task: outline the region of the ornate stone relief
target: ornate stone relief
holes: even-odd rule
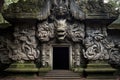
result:
[[[49,23],[46,21],[42,23],[39,23],[37,26],[37,30],[36,35],[41,42],[51,41],[49,40],[55,36],[54,31],[54,24],[53,23]]]
[[[25,13],[26,12],[26,13],[35,12],[39,11],[40,8],[37,6],[38,4],[35,3],[37,0],[34,1],[31,1],[31,0],[26,0],[25,2],[24,0],[19,0],[17,3],[14,3],[9,5],[9,8],[7,10],[5,10],[5,12],[7,11],[8,12],[11,13],[12,12],[12,13],[21,13],[24,12]],[[14,12],[13,12],[14,11]]]
[[[36,35],[38,39],[42,42],[47,42],[51,40],[51,39],[55,39],[55,38],[59,40],[60,41],[62,41],[66,39],[71,40],[75,42],[78,42],[83,41],[85,34],[84,28],[84,24],[82,23],[78,23],[76,22],[72,24],[67,21],[65,20],[67,19],[63,19],[57,20],[57,19],[52,23],[48,23],[48,21],[44,21],[44,22],[38,24],[37,27]]]
[[[59,20],[56,20],[56,24],[55,25],[56,31],[57,39],[61,41],[62,40],[64,40],[67,34],[67,25],[66,20],[61,20],[63,19]]]
[[[0,63],[7,64],[11,63],[11,61],[9,57],[9,55],[11,52],[9,45],[8,47],[9,43],[8,45],[9,41],[8,40],[0,36]]]
[[[74,24],[70,24],[68,28],[68,36],[67,34],[68,38],[69,38],[74,42],[79,42],[84,40],[85,34],[84,28],[84,24],[80,23],[82,24],[76,23],[72,23]]]
[[[42,47],[42,51],[41,55],[42,53],[41,59],[43,68],[44,67],[50,67],[51,60],[50,56],[51,58],[50,53],[51,55],[51,51],[50,48],[51,50],[51,45],[49,44],[43,44]]]
[[[68,15],[69,14],[68,5],[68,0],[53,0],[53,6],[54,6],[52,10],[52,13],[55,17],[60,16]]]
[[[113,47],[110,51],[110,59],[108,61],[109,65],[110,63],[112,67],[119,69],[120,65],[120,43],[117,43],[114,48]]]
[[[15,40],[15,45],[17,45],[12,47],[13,49],[13,53],[15,54],[11,54],[10,57],[11,59],[16,61],[19,60],[34,60],[38,58],[40,53],[37,49],[37,43],[35,37],[35,31],[34,27],[27,29],[29,28],[23,28],[20,26],[21,27],[16,27],[15,30],[14,34]]]
[[[86,39],[85,41],[86,51],[84,54],[84,57],[90,60],[108,60],[109,58],[109,52],[114,46],[114,44],[109,42],[106,38],[106,36],[99,31],[95,31],[95,32],[92,33],[94,34],[89,35]]]
[[[96,12],[94,11],[98,12],[102,12],[103,13],[105,11],[104,6],[104,4],[102,0],[88,0],[87,3],[87,5],[86,6],[89,12],[93,13],[93,11]]]
[[[74,67],[76,67],[80,66],[80,62],[81,58],[80,55],[82,54],[81,51],[82,53],[81,49],[82,50],[79,44],[74,44],[72,47],[72,63]]]
[[[5,63],[10,58],[11,60],[18,61],[29,61],[27,60],[33,61],[40,57],[41,62],[43,67],[47,67],[51,65],[51,56],[50,54],[51,50],[50,50],[52,46],[47,43],[54,41],[50,44],[56,44],[58,40],[64,43],[68,44],[72,44],[72,65],[75,67],[80,66],[81,60],[81,54],[83,54],[85,58],[86,58],[90,60],[109,60],[109,62],[115,62],[115,60],[118,65],[120,61],[119,56],[119,52],[120,52],[119,48],[115,48],[115,45],[107,40],[106,27],[103,30],[103,25],[106,25],[112,21],[108,20],[110,16],[102,15],[98,13],[105,13],[105,5],[104,5],[102,0],[87,0],[87,2],[81,1],[80,1],[82,5],[80,8],[80,6],[76,4],[75,0],[29,0],[23,1],[25,0],[19,0],[18,3],[14,3],[9,6],[8,9],[4,10],[4,17],[14,24],[15,26],[15,30],[13,34],[15,40],[12,42],[7,41],[3,41],[3,39],[0,39],[1,40],[0,45],[0,58],[2,63]],[[108,23],[98,22],[97,26],[94,27],[94,29],[89,29],[88,31],[87,27],[92,28],[87,24],[95,22],[96,18],[93,18],[95,15],[93,14],[91,19],[90,21],[87,17],[84,16],[89,15],[89,14],[94,13],[101,16],[103,16],[98,18],[97,19],[99,21],[101,21],[103,18],[105,16],[107,17]],[[81,46],[85,46],[85,51],[83,50]],[[97,24],[95,23],[91,25],[93,26]],[[35,23],[38,25],[33,25],[33,23]],[[102,27],[98,25],[102,24]],[[3,54],[5,58],[2,58]],[[35,21],[31,24],[31,23],[32,21]],[[39,45],[41,47],[38,49]],[[39,20],[38,22],[36,21]]]

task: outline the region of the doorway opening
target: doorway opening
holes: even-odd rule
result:
[[[53,69],[55,69],[68,70],[69,68],[69,47],[53,47]]]

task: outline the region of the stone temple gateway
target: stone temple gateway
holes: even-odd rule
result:
[[[118,15],[118,12],[114,10],[115,9],[110,6],[110,4],[106,4],[101,0],[86,0],[84,1],[70,0],[25,0],[27,1],[21,0],[20,0],[16,3],[13,3],[9,5],[9,7],[2,12],[3,16],[12,26],[6,29],[0,29],[0,57],[1,65],[9,64],[9,67],[4,70],[5,71],[11,71],[9,72],[16,71],[16,72],[23,71],[38,72],[42,69],[48,69],[49,67],[49,70],[60,69],[74,70],[78,72],[81,72],[85,70],[87,71],[89,68],[89,64],[94,64],[95,66],[97,62],[101,64],[100,66],[106,64],[115,65],[111,67],[118,68],[116,67],[120,65],[120,53],[120,42],[119,44],[120,39],[118,39],[115,43],[113,39],[108,36],[108,28],[107,26],[117,19]],[[27,65],[32,66],[31,71],[28,69]],[[14,66],[18,66],[19,67],[14,67]],[[22,63],[22,67],[21,69],[21,65]],[[111,68],[112,72],[113,68]],[[107,66],[108,69],[108,65]]]

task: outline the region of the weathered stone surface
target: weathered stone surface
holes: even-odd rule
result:
[[[19,0],[17,3],[13,3],[9,5],[7,9],[3,11],[3,14],[5,18],[7,18],[8,21],[10,19],[8,18],[13,19],[15,18],[20,19],[18,18],[25,19],[46,19],[50,14],[50,10],[49,12],[50,8],[49,10],[50,6],[50,0],[46,1],[48,0],[44,1],[41,1],[41,2],[38,0],[33,0],[35,1],[29,0],[25,0],[27,1],[21,0]],[[44,10],[44,14],[43,12]],[[44,3],[41,3],[42,2]]]
[[[110,8],[106,9],[105,5],[102,0],[87,0],[87,2],[81,1],[81,4],[78,5],[75,1],[76,0],[42,0],[42,2],[40,5],[40,0],[29,0],[23,1],[25,0],[19,0],[19,2],[18,3],[14,3],[9,5],[8,9],[4,10],[3,13],[4,18],[9,21],[12,25],[14,29],[14,31],[9,35],[13,35],[13,40],[5,39],[5,42],[2,38],[0,50],[1,55],[0,60],[2,63],[6,63],[6,61],[10,62],[11,60],[16,62],[20,62],[23,63],[27,61],[34,62],[36,61],[40,66],[41,67],[49,67],[52,69],[54,63],[53,62],[53,48],[54,46],[61,47],[68,47],[69,49],[69,63],[70,68],[74,68],[81,67],[81,66],[83,62],[86,66],[88,64],[84,62],[84,60],[89,61],[97,61],[102,60],[109,61],[110,64],[112,64],[116,61],[115,65],[119,65],[119,47],[116,47],[115,43],[111,41],[108,40],[107,27],[108,23],[109,24],[116,19],[118,15],[114,11],[116,10],[110,10]],[[83,5],[79,7],[82,3],[84,3]],[[5,57],[5,59],[3,58],[1,57]],[[4,49],[3,51],[1,50]]]
[[[12,59],[17,61],[18,60],[34,60],[39,57],[39,52],[37,48],[37,43],[35,37],[35,29],[33,25],[33,27],[29,27],[29,25],[25,26],[25,28],[20,27],[22,26],[17,26],[15,29],[14,35],[15,39],[15,44],[16,44],[15,48],[17,49],[13,49],[14,51],[13,52],[14,54],[10,56]]]
[[[108,60],[109,58],[109,51],[110,53],[109,49],[110,51],[114,46],[114,44],[107,41],[107,40],[104,34],[102,34],[98,31],[94,31],[96,32],[93,32],[93,34],[90,34],[88,38],[86,38],[85,44],[87,49],[85,53],[84,52],[84,56],[88,59],[97,60],[101,59],[99,60],[106,60],[104,59]]]
[[[33,18],[35,19],[42,20],[47,19],[51,14],[51,18],[54,18],[55,17],[58,18],[61,16],[64,18],[64,17],[68,18],[70,17],[70,13],[75,19],[81,20],[88,19],[103,19],[116,18],[118,13],[114,10],[110,4],[104,4],[103,1],[99,0],[95,0],[95,1],[93,0],[82,1],[76,3],[76,1],[74,0],[67,0],[63,1],[55,0],[41,0],[43,1],[35,0],[33,1],[29,0],[23,1],[25,0],[20,0],[16,3],[13,3],[9,5],[8,9],[4,10],[3,13],[4,16],[7,20],[16,18],[27,19],[25,18],[29,19]],[[55,16],[53,17],[53,14]]]
[[[11,63],[11,59],[10,61],[9,55],[11,52],[9,41],[10,40],[5,39],[5,38],[0,36],[0,63],[5,64],[7,64]]]
[[[68,39],[69,37],[72,41],[77,42],[83,41],[85,36],[85,25],[82,23],[78,23],[76,22],[72,24],[70,22],[68,26],[69,26],[68,29]]]
[[[45,22],[39,23],[38,22],[36,35],[41,42],[45,42],[48,41],[55,36],[54,29],[54,24],[52,23],[48,23],[46,20]]]

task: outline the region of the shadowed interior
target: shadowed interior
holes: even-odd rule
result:
[[[53,47],[53,69],[69,69],[69,48],[67,47]]]

